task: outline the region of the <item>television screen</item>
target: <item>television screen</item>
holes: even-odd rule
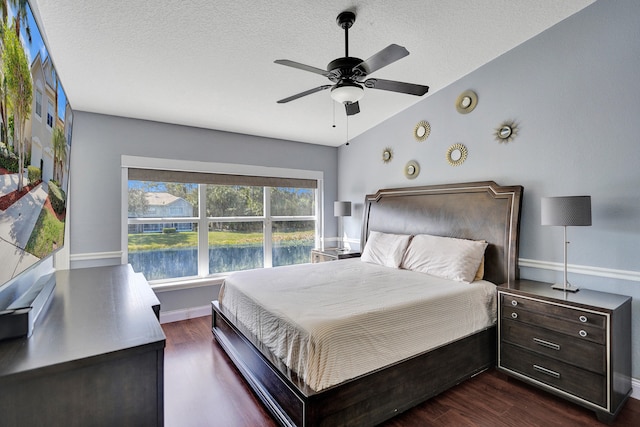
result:
[[[2,23],[0,54],[0,80],[5,82],[0,92],[0,287],[50,255],[64,244],[66,198],[69,179],[69,163],[71,146],[72,112],[51,58],[28,2],[5,2],[7,13]]]

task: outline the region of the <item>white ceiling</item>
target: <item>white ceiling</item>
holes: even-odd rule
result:
[[[358,18],[349,33],[349,55],[365,59],[392,43],[407,47],[410,55],[374,73],[372,77],[430,85],[428,96],[590,4],[596,0],[384,0],[267,1],[235,0],[132,1],[128,0],[31,0],[33,10],[43,27],[44,36],[72,109],[333,146],[338,146],[367,130],[425,98],[368,89],[360,103],[361,113],[350,117],[347,125],[343,105],[335,104],[335,129],[333,125],[334,104],[327,90],[284,104],[276,104],[277,100],[330,82],[322,76],[272,63],[276,59],[287,59],[322,68],[335,58],[344,56],[344,32],[334,21],[342,10],[353,10]]]

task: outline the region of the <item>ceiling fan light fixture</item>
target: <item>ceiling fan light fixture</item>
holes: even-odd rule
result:
[[[342,103],[354,103],[358,101],[362,98],[364,94],[364,90],[362,86],[357,84],[353,82],[342,82],[337,84],[332,88],[331,93],[331,97],[336,101]]]

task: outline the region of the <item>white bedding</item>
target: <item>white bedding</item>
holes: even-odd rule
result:
[[[495,285],[486,281],[476,281],[470,284],[439,278],[422,273],[365,263],[356,258],[329,262],[245,271],[232,274],[223,283],[218,300],[233,321],[247,329],[313,389],[318,391],[489,327],[495,323]]]

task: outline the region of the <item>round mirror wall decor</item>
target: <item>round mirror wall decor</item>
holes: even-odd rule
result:
[[[506,143],[510,142],[514,139],[518,132],[518,125],[513,121],[504,121],[499,127],[495,129],[494,136],[496,140],[500,143]]]
[[[382,159],[383,163],[388,163],[392,160],[393,156],[393,150],[389,147],[387,147],[383,150],[382,155]]]
[[[471,90],[466,90],[459,95],[455,103],[457,111],[462,114],[467,114],[474,110],[478,102],[478,98],[476,93]]]
[[[414,135],[415,139],[419,142],[422,142],[427,139],[430,134],[431,129],[430,124],[426,121],[422,121],[418,122],[418,123],[414,129]]]
[[[447,152],[446,156],[448,163],[452,166],[457,166],[462,164],[467,159],[468,151],[465,145],[458,143],[450,146]]]
[[[406,165],[404,169],[404,173],[407,179],[414,179],[419,175],[420,169],[419,164],[414,160],[410,160]]]

